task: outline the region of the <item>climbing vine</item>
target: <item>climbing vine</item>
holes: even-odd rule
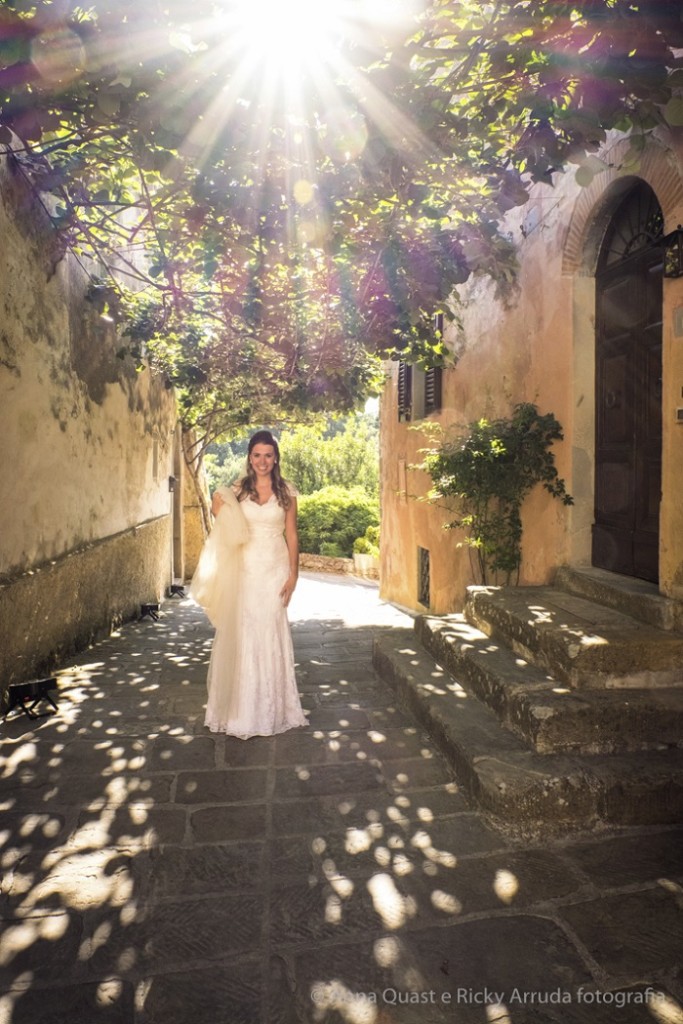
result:
[[[525,497],[538,483],[565,505],[572,505],[573,501],[556,469],[552,444],[563,439],[562,427],[552,414],[541,415],[534,404],[524,403],[515,406],[510,417],[490,421],[483,418],[470,424],[468,433],[456,441],[446,442],[426,452],[423,465],[435,484],[429,498],[436,501],[450,499],[449,508],[455,503],[457,514],[447,527],[466,530],[466,543],[475,553],[482,582],[486,584],[497,574],[502,574],[507,584],[520,573],[522,526],[521,509]]]

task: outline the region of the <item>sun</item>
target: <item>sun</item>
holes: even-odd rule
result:
[[[337,76],[344,71],[349,49],[384,52],[389,44],[404,33],[427,0],[218,0],[222,13],[221,21],[222,45],[234,61],[238,61],[244,74],[252,79],[254,75],[289,86],[305,84],[307,80],[327,74]]]
[[[342,3],[316,0],[232,0],[229,11],[230,18],[239,38],[240,50],[257,58],[282,67],[302,61],[306,62],[314,55],[323,60],[327,57],[342,26]]]
[[[349,0],[226,0],[224,25],[227,36],[226,42],[233,55],[238,57],[248,78],[258,75],[264,80],[277,81],[288,86],[294,85],[320,69],[335,65],[341,42],[349,30],[355,7]]]

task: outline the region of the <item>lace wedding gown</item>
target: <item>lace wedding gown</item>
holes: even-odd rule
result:
[[[279,593],[289,574],[289,555],[284,535],[285,513],[274,495],[262,506],[247,498],[240,505],[248,524],[248,539],[241,550],[241,578],[236,652],[231,631],[218,626],[213,645],[208,676],[208,700],[204,724],[213,732],[222,732],[242,738],[273,735],[307,724],[298,693],[294,668],[294,653],[287,613]],[[290,493],[296,496],[296,491],[290,486]]]

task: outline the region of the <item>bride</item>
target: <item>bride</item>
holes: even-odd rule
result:
[[[208,699],[204,724],[213,732],[222,732],[242,738],[273,735],[307,723],[299,698],[294,668],[294,653],[286,610],[298,579],[297,490],[280,476],[278,443],[268,430],[255,432],[248,444],[247,475],[230,489],[219,488],[212,498],[215,525],[205,545],[191,587],[191,596],[205,608],[216,630],[208,674]]]

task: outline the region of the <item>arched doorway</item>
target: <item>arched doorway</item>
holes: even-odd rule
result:
[[[601,248],[596,275],[596,443],[595,511],[592,540],[592,565],[647,580],[658,582],[659,512],[661,494],[662,298],[662,211],[651,188],[641,181],[623,198],[610,223]]]

